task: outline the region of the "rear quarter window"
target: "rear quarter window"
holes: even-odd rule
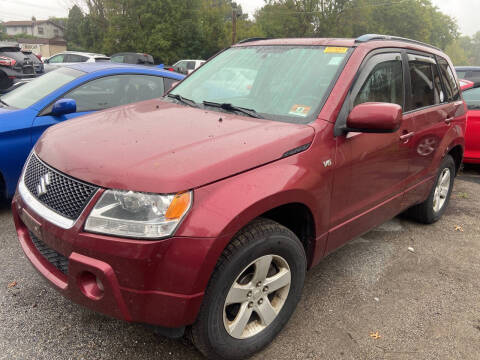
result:
[[[443,58],[439,58],[438,61],[439,66],[442,79],[444,84],[447,97],[448,101],[455,101],[460,99],[460,93],[458,85],[453,72],[447,61]]]

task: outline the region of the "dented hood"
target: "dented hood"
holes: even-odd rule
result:
[[[151,100],[95,113],[50,127],[36,144],[35,151],[41,159],[54,168],[75,178],[104,187],[156,193],[173,193],[198,187],[281,158],[284,153],[294,148],[312,142],[314,129],[307,125],[290,124],[192,108],[158,100]]]

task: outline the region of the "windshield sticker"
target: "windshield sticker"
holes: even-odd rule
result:
[[[328,53],[345,54],[348,50],[348,48],[346,47],[326,47],[324,51],[324,53]]]
[[[328,65],[332,65],[336,66],[340,65],[341,61],[342,63],[343,57],[337,56],[336,57],[332,57],[329,62]]]
[[[293,105],[289,112],[290,116],[291,115],[306,117],[311,109],[311,107],[310,106],[300,105],[294,104],[296,105]]]

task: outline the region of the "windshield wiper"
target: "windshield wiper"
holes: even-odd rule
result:
[[[240,112],[247,115],[251,117],[262,119],[264,118],[253,109],[249,109],[233,105],[229,103],[219,103],[207,101],[202,101],[205,106],[217,107],[223,109],[223,110]]]
[[[6,103],[5,103],[0,97],[0,103],[6,106],[10,106]]]
[[[175,99],[180,102],[190,106],[198,108],[198,104],[194,101],[190,99],[185,98],[182,96],[178,94],[171,94],[171,93],[166,96]]]

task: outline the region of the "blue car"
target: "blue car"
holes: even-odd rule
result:
[[[151,67],[108,63],[97,63],[87,64],[83,63],[66,66],[48,73],[0,97],[0,197],[12,198],[22,167],[32,148],[45,129],[60,122],[92,112],[140,101],[161,97],[174,83],[183,79],[184,75]]]

